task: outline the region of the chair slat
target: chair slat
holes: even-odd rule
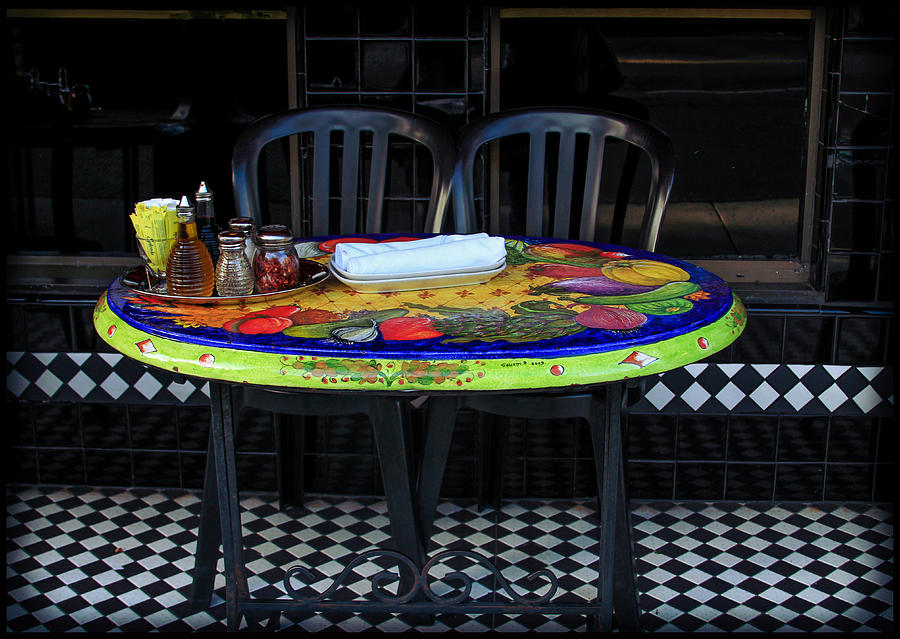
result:
[[[579,239],[590,241],[594,241],[596,232],[597,211],[599,196],[605,144],[605,138],[595,135],[590,138],[587,161],[585,184],[582,206],[581,221],[579,232]]]
[[[344,136],[342,150],[341,207],[339,232],[348,234],[357,232],[358,188],[360,145],[360,130],[355,127],[346,127],[344,131]]]
[[[314,132],[313,153],[313,208],[312,231],[314,235],[323,235],[328,233],[329,225],[329,193],[330,171],[330,136],[328,131]]]
[[[556,194],[553,215],[553,237],[568,237],[571,218],[572,190],[574,171],[576,136],[576,131],[564,131],[561,135],[558,157],[558,165],[556,183]]]
[[[381,130],[373,132],[371,168],[366,223],[366,232],[379,232],[382,228],[384,217],[384,201],[388,159],[389,135]]]
[[[531,133],[530,140],[529,163],[527,190],[526,213],[526,235],[543,236],[543,205],[545,162],[546,136],[543,132]]]
[[[256,175],[259,156],[266,144],[275,140],[308,134],[312,135],[312,184],[301,183],[293,186],[299,189],[300,197],[294,199],[303,211],[306,202],[311,202],[310,231],[314,236],[359,231],[382,232],[385,221],[383,209],[386,186],[389,135],[396,135],[426,147],[431,154],[435,167],[426,216],[410,232],[438,231],[443,227],[449,205],[452,179],[455,166],[456,148],[453,138],[445,128],[422,116],[392,109],[361,106],[336,106],[294,109],[268,115],[250,124],[241,134],[235,144],[232,161],[232,175],[237,215],[251,217],[259,224],[264,223],[260,218],[258,179]],[[366,223],[362,224],[363,213],[360,208],[360,130],[372,131],[376,140],[372,163]],[[334,131],[344,132],[340,195],[342,212],[333,221],[330,214],[331,179],[339,179],[331,174],[331,136]],[[301,220],[301,210],[292,210],[292,220]]]

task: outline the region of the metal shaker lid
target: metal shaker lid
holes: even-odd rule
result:
[[[194,213],[194,209],[189,200],[188,195],[183,195],[180,201],[176,207],[176,216],[181,219],[185,219],[193,217]]]
[[[243,247],[245,241],[245,237],[243,233],[238,231],[223,231],[218,234],[218,239],[220,246],[227,247],[238,246]]]
[[[293,239],[291,230],[286,226],[278,224],[261,226],[257,231],[257,241],[264,247],[269,246],[278,247],[292,243]]]

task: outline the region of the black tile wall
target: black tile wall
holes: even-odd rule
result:
[[[81,419],[83,444],[86,449],[100,448],[105,449],[130,449],[132,443],[129,439],[127,412],[126,406],[111,404],[80,404],[78,407]],[[144,414],[158,412],[158,407],[146,407],[139,412]],[[170,411],[174,411],[174,407],[166,407]]]
[[[635,459],[669,460],[674,459],[677,423],[677,416],[665,414],[636,414],[629,417],[629,435],[627,443],[630,456]]]
[[[675,463],[670,463],[629,462],[627,466],[627,480],[630,494],[633,499],[674,499],[674,489]]]
[[[896,471],[894,465],[875,466],[875,483],[873,491],[873,500],[894,503],[896,500]]]
[[[532,495],[538,498],[552,498],[556,495],[567,494],[573,494],[574,464],[574,459],[552,459],[530,458],[525,461],[525,478],[524,487],[525,495]]]
[[[675,466],[675,486],[674,499],[678,500],[723,499],[722,490],[725,474],[725,463],[695,463],[680,463]],[[708,497],[700,497],[704,494]]]
[[[729,421],[728,459],[735,461],[774,461],[777,447],[777,420],[761,417],[734,416]]]
[[[83,453],[81,449],[69,449],[37,448],[38,479],[40,483],[55,484],[73,484],[80,485],[86,483]]]
[[[249,491],[273,492],[277,490],[276,473],[276,464],[273,454],[243,453],[238,452],[235,456],[235,462],[238,484],[242,490]]]
[[[178,467],[179,463],[177,451],[141,451],[135,450],[132,455],[134,471],[134,486],[161,487],[176,485],[180,483]]]
[[[69,306],[59,306],[54,308],[44,308],[25,307],[24,312],[25,332],[29,350],[56,351],[66,351],[75,349],[72,340],[71,324],[69,320]]]
[[[7,414],[8,424],[11,423],[12,427],[7,429],[7,442],[9,446],[24,447],[34,447],[36,444],[33,421],[31,417],[32,407],[31,403],[21,402],[10,406]]]
[[[825,456],[827,419],[823,417],[812,417],[810,418],[785,418],[781,420],[779,436],[778,455],[778,461],[810,461],[823,460]]]
[[[4,305],[3,314],[5,331],[4,332],[5,351],[23,351],[28,349],[24,308],[21,306]]]
[[[776,470],[776,487],[774,493],[774,499],[778,501],[819,501],[823,499],[824,464],[780,464]]]
[[[106,450],[84,449],[85,481],[88,485],[107,486],[130,486],[135,484],[131,464],[131,454],[124,454],[120,451]]]
[[[776,467],[772,464],[729,464],[727,467],[724,499],[729,500],[768,500],[772,498],[775,479],[775,473]]]
[[[33,406],[35,440],[37,447],[76,446],[80,448],[83,444],[78,419],[78,407],[73,404],[35,404]]]
[[[240,418],[240,424],[235,436],[234,447],[237,452],[261,452],[274,450],[274,429],[271,413],[254,408],[246,408],[241,411]]]
[[[476,463],[473,457],[451,457],[447,460],[441,491],[441,495],[451,498],[471,498],[477,491],[476,483]]]
[[[179,447],[182,451],[207,452],[211,414],[209,407],[191,407],[183,406],[176,409],[176,424]]]
[[[181,482],[180,487],[198,490],[203,488],[206,459],[207,455],[204,453],[188,453],[182,452],[179,459],[179,469],[181,476]]]
[[[841,321],[836,362],[840,363],[869,364],[876,364],[886,361],[888,339],[889,317],[875,318],[846,318]]]
[[[876,456],[879,423],[878,419],[872,420],[839,418],[835,417],[831,422],[829,437],[827,458],[829,462],[875,462]]]
[[[781,354],[784,325],[783,318],[760,315],[747,322],[746,327],[740,338],[732,344],[732,360],[736,362],[759,363],[766,363],[779,361]]]
[[[869,491],[872,484],[873,467],[869,465],[835,465],[831,464],[828,468],[827,478],[824,499],[830,501],[855,500],[855,495]]]
[[[9,463],[7,469],[7,480],[11,483],[34,484],[39,483],[39,477],[37,469],[37,460],[38,448],[21,448],[15,450],[15,454],[10,457]]]
[[[715,416],[681,416],[678,431],[677,460],[720,460],[725,458],[727,418]]]

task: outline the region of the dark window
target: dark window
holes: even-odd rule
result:
[[[669,135],[676,149],[676,177],[658,245],[660,252],[686,258],[753,256],[796,260],[800,247],[801,198],[804,185],[805,106],[808,95],[811,20],[804,19],[558,18],[512,18],[501,22],[500,107],[551,106],[580,106],[620,112],[649,120]],[[622,243],[637,241],[637,216],[632,216]],[[633,192],[642,194],[639,181]]]

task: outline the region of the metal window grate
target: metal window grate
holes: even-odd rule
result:
[[[297,12],[296,94],[294,103],[299,107],[355,104],[395,108],[431,117],[454,131],[486,112],[487,11],[481,8],[455,7],[439,11],[417,7],[402,7],[388,11],[392,20],[359,7],[333,9],[305,7]],[[430,186],[421,182],[431,174],[422,165],[428,161],[408,143],[393,142],[391,146],[392,161],[390,182],[385,204],[387,229],[401,231],[420,227],[427,207]],[[298,139],[298,172],[303,195],[311,193],[311,150],[308,140]],[[298,236],[311,233],[311,198],[299,198],[295,225]],[[358,206],[365,207],[365,199],[362,195]]]

